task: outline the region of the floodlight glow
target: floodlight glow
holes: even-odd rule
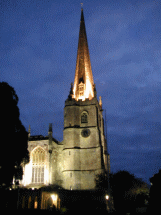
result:
[[[51,197],[54,203],[55,201],[56,203],[57,197],[57,195],[56,194],[52,194]]]
[[[105,196],[106,200],[109,200],[109,195],[107,195]]]

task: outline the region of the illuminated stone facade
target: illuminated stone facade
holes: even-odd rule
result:
[[[104,128],[103,123],[102,111],[100,107],[96,98],[94,98],[91,100],[87,99],[84,101],[79,100],[79,101],[67,99],[65,103],[64,114],[64,132],[63,149],[64,165],[63,172],[64,184],[67,189],[91,189],[95,187],[95,175],[102,172],[107,169],[107,154],[106,143],[103,128]]]
[[[102,113],[102,100],[97,101],[95,86],[93,80],[86,33],[83,12],[83,8],[81,12],[81,17],[79,37],[76,67],[74,85],[71,86],[70,94],[65,102],[64,113],[64,124],[63,141],[61,142],[56,141],[52,136],[52,125],[49,126],[49,132],[47,137],[39,136],[30,136],[30,130],[29,135],[28,149],[30,153],[30,163],[24,166],[24,176],[22,182],[22,186],[33,187],[40,187],[45,185],[56,184],[66,189],[78,190],[95,189],[95,176],[100,173],[106,172],[108,167],[107,160],[107,150],[104,132],[104,123]]]
[[[30,155],[30,162],[26,165],[24,167],[24,174],[22,182],[22,185],[26,187],[37,188],[38,188],[45,185],[53,184],[61,184],[61,180],[60,174],[63,170],[62,155],[62,144],[55,140],[52,136],[52,131],[50,131],[48,136],[46,137],[40,136],[42,135],[36,136],[29,136],[28,147],[28,148]],[[50,127],[51,129],[51,125],[50,123]]]

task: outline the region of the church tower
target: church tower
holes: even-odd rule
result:
[[[68,98],[65,102],[64,113],[64,122],[63,141],[60,142],[53,138],[52,124],[49,125],[49,129],[48,136],[37,135],[35,136],[31,136],[31,130],[29,126],[28,141],[28,148],[30,159],[30,163],[23,165],[23,179],[20,185],[29,188],[38,188],[49,185],[59,185],[66,189],[75,190],[82,190],[95,189],[95,178],[97,174],[109,172],[108,158],[106,141],[104,129],[104,122],[102,112],[102,102],[101,97],[97,100],[96,90],[93,78],[90,59],[84,19],[83,10],[81,8],[81,15],[79,36],[77,56],[74,84],[72,84]]]
[[[64,121],[63,144],[63,187],[67,189],[79,189],[77,190],[94,189],[95,187],[95,176],[100,173],[104,173],[107,169],[107,151],[105,135],[104,128],[104,124],[102,112],[102,103],[101,96],[97,101],[96,91],[93,78],[86,33],[84,18],[83,9],[81,9],[81,15],[79,36],[77,56],[74,84],[75,85],[71,84],[71,88],[69,96],[65,102],[64,113]]]

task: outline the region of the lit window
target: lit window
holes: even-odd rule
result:
[[[85,96],[84,95],[84,84],[81,82],[79,85],[79,97]]]
[[[45,157],[45,151],[39,147],[40,148],[38,148],[35,150],[34,151],[32,154],[32,183],[44,183],[44,173]]]
[[[81,116],[81,123],[88,123],[88,120],[86,112],[85,114],[84,112]]]

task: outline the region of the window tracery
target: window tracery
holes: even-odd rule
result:
[[[33,151],[32,156],[32,183],[44,183],[44,175],[45,159],[45,151],[41,148],[39,147]]]

